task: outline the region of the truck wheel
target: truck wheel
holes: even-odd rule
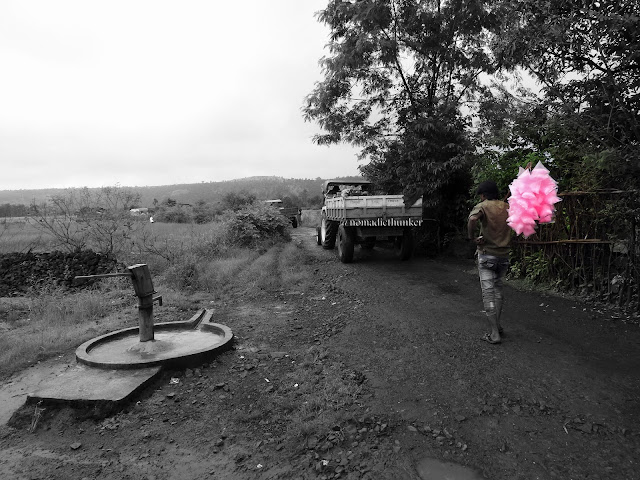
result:
[[[297,219],[296,217],[292,217],[291,220],[292,226],[293,228],[297,228],[298,224]]]
[[[338,227],[338,222],[328,220],[324,216],[321,221],[322,245],[324,249],[333,249],[335,246],[336,238]]]
[[[355,239],[354,238],[355,236],[351,228],[345,227],[341,224],[338,228],[338,255],[342,263],[350,263],[353,259]]]
[[[411,258],[413,251],[413,231],[409,228],[404,228],[402,237],[396,237],[394,244],[397,257],[401,260],[407,260]]]
[[[321,246],[322,244],[322,235],[321,228],[319,225],[316,229],[317,245]]]
[[[362,249],[367,250],[372,250],[374,247],[376,242],[376,238],[374,237],[368,237],[364,239],[364,240],[360,245]]]

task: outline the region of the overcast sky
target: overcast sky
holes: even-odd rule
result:
[[[328,0],[182,0],[0,0],[0,189],[54,188],[110,185],[135,186],[218,181],[257,175],[309,178],[357,174],[356,150],[348,146],[320,147],[310,140],[319,127],[303,120],[301,110],[304,98],[322,76],[317,61],[324,55],[329,31],[313,14],[326,6]]]

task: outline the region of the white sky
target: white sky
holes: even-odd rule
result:
[[[357,174],[356,150],[348,146],[320,147],[310,141],[320,127],[303,121],[301,110],[304,98],[321,78],[318,60],[328,53],[325,47],[329,31],[313,14],[326,6],[328,0],[54,0],[0,0],[0,190],[116,185],[135,186],[218,181],[263,174],[300,178],[331,177]]]

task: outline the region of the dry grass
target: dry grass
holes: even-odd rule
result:
[[[141,258],[171,259],[181,255],[185,252],[199,247],[203,252],[212,247],[216,249],[220,248],[223,233],[217,223],[202,224],[189,224],[149,223],[141,220],[140,228],[136,230],[132,238],[123,244],[123,249],[118,252],[119,260],[127,264],[134,263]],[[25,219],[10,221],[3,219],[0,223],[0,253],[25,252],[25,251],[44,252],[56,249],[63,249],[48,233],[44,232],[36,227],[33,220]],[[95,244],[87,247],[96,249]]]
[[[31,290],[29,296],[18,299],[0,299],[0,319],[6,330],[0,338],[0,377],[4,377],[22,369],[38,360],[50,357],[73,349],[91,337],[122,327],[124,323],[118,317],[109,315],[132,303],[129,296],[118,287],[109,286],[101,290],[70,293],[58,287],[49,287]]]
[[[262,291],[273,291],[283,289],[304,289],[309,280],[304,272],[299,266],[308,260],[308,256],[300,246],[293,242],[285,242],[267,243],[255,249],[226,246],[210,256],[201,253],[204,242],[197,248],[193,249],[167,266],[161,276],[166,284],[174,288],[182,290],[207,292],[215,300],[238,294],[247,295]]]
[[[281,259],[279,265],[279,275],[282,288],[293,288],[303,290],[307,288],[312,280],[308,275],[304,269],[300,268],[300,265],[308,263],[311,259],[308,254],[299,243],[290,242],[285,245],[281,253]]]
[[[0,254],[16,252],[25,252],[30,250],[36,252],[42,252],[50,250],[54,243],[52,238],[44,234],[35,227],[33,223],[23,218],[17,219],[3,219],[0,222]]]

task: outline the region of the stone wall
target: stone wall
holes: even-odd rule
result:
[[[45,283],[54,283],[64,286],[71,286],[75,275],[91,275],[101,273],[108,273],[116,271],[117,261],[111,256],[97,253],[90,250],[73,253],[69,253],[57,251],[44,253],[12,253],[0,255],[0,297],[21,295],[25,293],[29,286]]]

